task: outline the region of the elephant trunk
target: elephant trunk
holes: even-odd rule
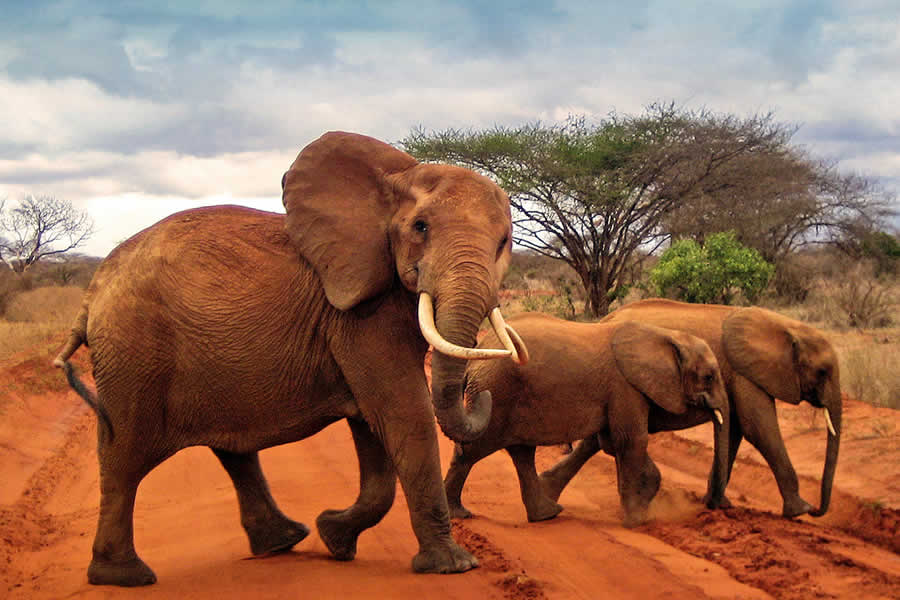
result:
[[[711,420],[714,428],[714,461],[711,471],[711,478],[707,498],[707,507],[711,509],[717,508],[723,503],[728,480],[729,464],[730,424],[730,411],[723,392],[723,402],[718,405],[726,408],[721,409],[715,408],[711,409],[712,416]]]
[[[451,356],[435,349],[432,360],[432,398],[438,423],[444,433],[455,442],[466,442],[478,438],[488,425],[491,413],[491,393],[485,390],[471,400],[468,410],[464,403],[463,392],[467,360]],[[469,348],[475,345],[479,327],[488,312],[488,290],[478,290],[478,278],[472,277],[461,292],[458,285],[450,294],[440,292],[436,295],[435,324],[442,337],[452,344]]]
[[[821,484],[821,492],[819,509],[809,512],[813,516],[822,516],[827,512],[830,502],[833,482],[837,464],[842,426],[842,401],[839,382],[835,381],[830,383],[826,389],[824,406],[826,411],[826,418],[829,418],[834,431],[828,431],[828,436],[825,460]]]

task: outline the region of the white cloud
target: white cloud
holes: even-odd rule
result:
[[[425,0],[412,9],[401,2],[363,4],[351,11],[342,3],[303,5],[266,3],[249,11],[241,2],[155,6],[136,17],[123,9],[104,11],[105,19],[79,18],[75,4],[59,3],[44,7],[45,21],[11,13],[0,25],[0,99],[6,118],[0,140],[0,197],[18,198],[28,193],[51,193],[109,215],[107,237],[121,239],[170,211],[227,197],[243,203],[280,196],[280,177],[302,147],[329,129],[355,130],[393,143],[419,125],[432,129],[481,127],[561,120],[572,113],[603,117],[611,110],[633,114],[651,102],[673,100],[681,105],[742,114],[775,110],[778,120],[804,124],[797,138],[814,153],[841,160],[842,165],[895,182],[900,181],[900,107],[900,38],[895,34],[900,11],[894,3],[785,3],[772,0],[740,6],[642,0],[621,7],[573,0],[540,5],[540,13],[522,5],[513,13],[498,4],[453,5]],[[74,26],[60,29],[68,17]]]

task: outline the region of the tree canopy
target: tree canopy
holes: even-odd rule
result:
[[[612,114],[594,125],[582,117],[572,117],[562,124],[529,124],[514,128],[499,126],[480,131],[451,129],[432,133],[416,128],[400,143],[405,150],[420,160],[451,162],[477,170],[493,178],[509,194],[514,213],[515,240],[519,246],[568,263],[580,277],[586,292],[586,315],[593,317],[607,313],[610,302],[624,285],[634,258],[652,252],[672,236],[666,221],[689,199],[707,196],[728,188],[739,197],[739,188],[754,183],[751,178],[739,182],[727,175],[742,161],[750,161],[759,156],[782,156],[795,129],[775,121],[770,114],[741,118],[704,111],[687,111],[671,105],[652,105],[640,116]]]

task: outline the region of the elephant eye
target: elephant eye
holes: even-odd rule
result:
[[[503,237],[498,246],[497,253],[498,257],[500,256],[507,245],[509,241],[509,237],[508,234]]]
[[[415,231],[422,233],[426,233],[429,229],[428,224],[423,220],[419,219],[414,222],[413,227]]]

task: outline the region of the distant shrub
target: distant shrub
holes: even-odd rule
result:
[[[575,309],[571,299],[559,295],[539,294],[528,294],[522,298],[521,303],[522,310],[529,312],[539,312],[549,314],[563,319],[572,320],[575,318]]]
[[[710,235],[702,246],[692,239],[684,239],[674,243],[661,257],[657,265],[651,270],[650,280],[658,295],[673,297],[689,302],[731,304],[738,292],[749,302],[755,302],[768,283],[774,268],[763,259],[756,250],[744,246],[738,242],[733,232],[723,232]]]
[[[888,280],[880,281],[873,276],[870,269],[866,269],[864,265],[857,265],[843,280],[838,282],[829,291],[832,299],[838,310],[838,318],[833,320],[833,325],[860,328],[878,328],[887,327],[893,324],[893,314],[898,305],[897,290]]]

